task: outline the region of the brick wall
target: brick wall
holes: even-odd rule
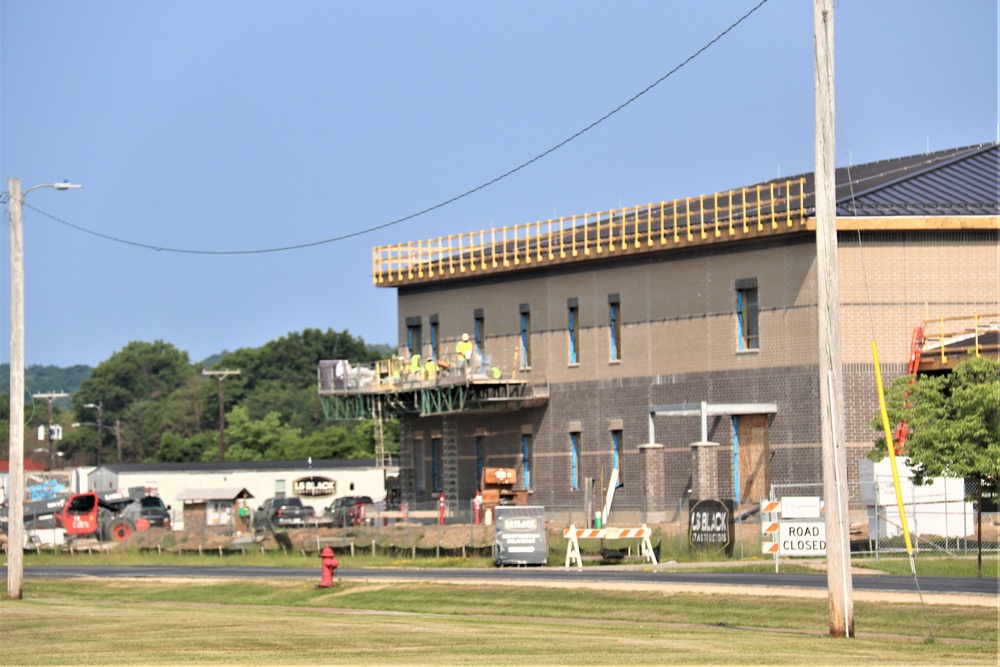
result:
[[[624,438],[621,499],[638,504],[642,491],[638,446],[649,442],[647,406],[702,401],[721,403],[777,403],[779,412],[770,419],[770,475],[773,483],[820,482],[815,263],[811,235],[729,246],[511,274],[493,278],[399,288],[400,340],[406,342],[405,318],[421,315],[427,341],[430,314],[439,314],[442,349],[450,351],[459,335],[473,330],[473,310],[483,309],[488,349],[498,366],[511,366],[520,330],[519,304],[530,304],[532,336],[532,368],[520,376],[550,387],[547,406],[528,410],[456,416],[459,435],[459,497],[471,498],[476,485],[474,435],[485,432],[487,466],[519,467],[522,427],[531,427],[535,453],[532,468],[533,502],[563,504],[576,501],[569,482],[569,423],[580,423],[580,479],[610,474],[612,424],[620,423]],[[870,344],[872,331],[878,340],[886,384],[904,372],[912,329],[925,318],[1000,311],[998,236],[995,232],[927,233],[867,233],[859,244],[856,234],[840,233],[840,254],[846,426],[850,480],[856,479],[856,461],[870,448],[876,432],[869,424],[877,409]],[[664,446],[663,496],[679,499],[691,488],[690,443],[701,439],[697,418],[657,418],[656,441]],[[740,353],[737,349],[735,282],[742,278],[757,278],[760,302],[760,350]],[[712,419],[708,439],[719,443],[719,492],[732,495],[732,436],[729,418]],[[582,329],[580,364],[568,364],[567,300],[577,298]],[[622,327],[622,362],[610,362],[608,294],[619,294]],[[410,418],[411,430],[440,430],[440,420]]]

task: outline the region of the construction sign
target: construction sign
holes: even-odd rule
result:
[[[497,565],[545,565],[547,560],[547,547],[545,521],[545,508],[540,506],[497,506],[496,511],[495,550],[495,560]]]
[[[764,555],[785,556],[826,556],[826,531],[825,522],[821,517],[825,507],[821,499],[817,497],[794,497],[790,496],[777,500],[766,500],[761,502],[761,521],[762,551]]]
[[[723,551],[732,556],[733,548],[734,518],[732,510],[733,502],[729,500],[706,499],[708,500],[691,501],[689,519],[689,542],[696,548],[707,551]]]

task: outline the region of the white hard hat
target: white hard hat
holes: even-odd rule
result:
[[[467,333],[463,333],[462,335],[462,339],[463,341],[467,341],[469,340],[469,336]]]

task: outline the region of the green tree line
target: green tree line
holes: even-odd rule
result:
[[[160,340],[130,343],[94,368],[73,367],[78,386],[73,390],[57,386],[44,389],[71,392],[67,409],[54,404],[53,423],[62,426],[63,438],[55,447],[63,457],[53,465],[91,465],[119,461],[126,462],[219,461],[219,385],[215,377],[201,375],[205,365],[191,362],[188,353]],[[213,369],[239,369],[241,374],[229,376],[223,383],[225,422],[225,459],[237,461],[318,458],[368,458],[374,456],[374,429],[371,422],[328,422],[324,418],[316,388],[316,368],[321,359],[349,359],[353,365],[365,365],[391,354],[387,345],[370,345],[344,331],[309,329],[279,338],[258,348],[246,348],[214,357]],[[47,442],[37,440],[37,427],[48,423],[48,406],[43,400],[26,409],[26,456],[47,462]],[[0,394],[0,426],[6,458],[9,415],[9,394]],[[394,450],[398,432],[394,424],[385,425],[387,446]],[[59,377],[52,367],[46,367],[50,383]],[[33,384],[25,379],[31,393]]]

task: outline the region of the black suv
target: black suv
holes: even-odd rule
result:
[[[161,498],[154,496],[145,496],[140,501],[140,518],[148,519],[150,527],[164,527],[168,528],[171,526],[170,511],[170,506],[165,506]]]
[[[324,512],[325,517],[336,527],[347,525],[360,525],[364,523],[372,523],[374,518],[372,510],[374,504],[372,498],[367,496],[346,496],[336,499]]]

